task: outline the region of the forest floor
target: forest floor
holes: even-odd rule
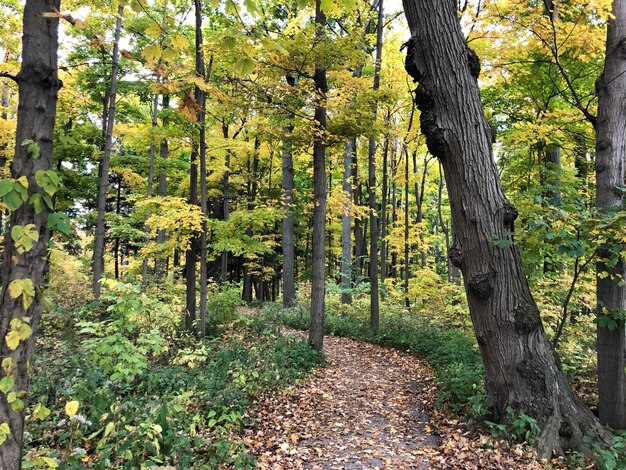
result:
[[[446,413],[435,409],[436,384],[428,367],[413,356],[399,351],[345,338],[327,336],[324,341],[327,366],[318,368],[312,375],[284,392],[264,395],[249,412],[252,423],[245,431],[245,443],[249,451],[256,456],[260,468],[275,469],[416,469],[439,468],[473,469],[502,468],[545,469],[546,462],[535,460],[533,451],[523,445],[512,445],[476,430],[469,430],[465,424]],[[305,333],[283,329],[284,334],[296,334],[305,339]]]
[[[347,469],[376,468],[428,468],[429,459],[428,454],[439,445],[439,439],[430,432],[429,413],[434,398],[435,386],[430,371],[414,357],[397,351],[338,337],[326,336],[324,343],[327,365],[319,369],[309,378],[282,394],[265,396],[255,407],[256,418],[255,425],[246,431],[250,451],[257,455],[260,465],[270,468],[343,468]]]

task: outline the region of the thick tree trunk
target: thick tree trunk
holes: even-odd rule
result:
[[[58,90],[62,84],[57,78],[58,17],[44,17],[43,14],[60,11],[60,0],[26,0],[23,16],[23,37],[21,70],[16,78],[19,91],[19,100],[15,152],[11,168],[11,177],[16,180],[24,178],[28,179],[28,196],[45,195],[35,180],[36,172],[53,170],[53,140]],[[21,400],[27,401],[29,388],[28,363],[35,345],[34,335],[19,341],[15,347],[9,347],[7,334],[28,323],[35,333],[41,316],[41,300],[48,268],[47,256],[49,236],[47,221],[49,209],[45,204],[38,214],[31,203],[25,202],[10,214],[9,233],[16,227],[33,224],[38,237],[31,249],[23,252],[18,251],[11,237],[5,237],[2,292],[0,302],[0,357],[3,365],[1,376],[12,376],[15,381],[11,391],[26,394]],[[21,452],[26,408],[20,408],[7,402],[8,394],[0,392],[0,423],[6,423],[10,430],[5,442],[0,447],[0,468],[8,470],[21,469]],[[8,287],[14,283],[29,286],[34,295],[28,300],[25,293],[15,298]],[[35,158],[24,143],[28,139],[39,147],[39,157]]]
[[[97,221],[94,242],[92,291],[95,298],[99,298],[101,289],[100,281],[104,273],[105,229],[105,222],[106,202],[108,187],[108,179],[113,141],[112,137],[115,118],[117,84],[119,65],[119,45],[121,34],[124,9],[124,5],[120,4],[118,9],[114,39],[111,80],[108,95],[109,102],[108,106],[105,137],[105,145],[99,173],[99,187],[97,203]]]
[[[283,294],[283,306],[287,308],[292,306],[295,300],[295,242],[294,219],[294,177],[293,154],[293,146],[292,137],[294,113],[290,111],[286,116],[287,122],[283,128],[282,171],[282,198],[284,214],[282,225],[282,243],[283,257],[282,272]],[[296,84],[296,79],[288,74],[286,78],[288,84],[293,88]]]
[[[598,115],[596,131],[596,203],[600,213],[608,213],[623,207],[624,166],[626,137],[626,0],[613,0],[613,18],[609,21],[607,37],[605,69],[596,84],[598,96]],[[598,404],[600,420],[611,427],[618,429],[626,429],[626,377],[624,372],[625,326],[623,319],[623,313],[626,308],[626,286],[621,284],[626,276],[624,260],[620,258],[613,264],[607,262],[611,255],[610,246],[602,246],[599,250],[599,261],[597,265],[597,301],[598,315],[619,318],[611,329],[599,324],[597,331],[598,387],[599,396]]]
[[[316,102],[314,119],[316,128],[315,132],[313,154],[314,166],[313,225],[312,248],[312,283],[309,343],[314,350],[321,351],[323,347],[325,307],[325,234],[326,212],[326,148],[325,139],[327,118],[326,113],[326,94],[328,90],[326,71],[325,67],[318,63],[315,70],[314,77],[316,93]],[[315,17],[316,33],[316,42],[321,42],[325,37],[324,31],[326,20],[325,15],[321,9],[321,0],[316,0],[316,13]]]
[[[341,302],[349,305],[352,301],[352,296],[350,292],[352,285],[353,270],[352,263],[352,204],[353,192],[352,188],[353,184],[352,177],[352,166],[354,158],[353,154],[356,149],[356,138],[351,138],[345,145],[343,156],[343,172],[342,189],[346,200],[343,211],[342,216],[341,249],[342,247],[341,264],[341,285],[342,289]]]
[[[540,455],[545,456],[571,449],[588,449],[583,438],[593,432],[602,443],[609,444],[610,436],[593,415],[573,393],[560,367],[558,358],[544,332],[537,307],[524,276],[519,252],[512,239],[509,247],[497,247],[491,242],[492,238],[505,239],[508,231],[512,233],[517,212],[503,194],[491,148],[492,131],[484,115],[477,82],[480,67],[477,56],[468,48],[461,30],[456,10],[456,3],[437,0],[403,0],[412,36],[408,43],[407,72],[420,83],[416,93],[416,102],[421,112],[421,125],[430,152],[442,162],[450,198],[452,215],[457,236],[456,245],[451,251],[453,262],[461,267],[473,324],[485,367],[487,400],[496,420],[505,420],[509,406],[516,414],[524,413],[536,419],[539,429],[537,444]]]

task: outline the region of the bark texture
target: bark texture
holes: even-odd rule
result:
[[[286,116],[287,121],[283,129],[282,166],[282,196],[284,215],[282,223],[282,239],[283,261],[282,271],[283,293],[283,306],[287,308],[292,306],[295,300],[295,242],[294,219],[294,181],[293,148],[292,138],[294,113],[290,111]],[[290,75],[286,75],[286,82],[293,88],[296,84],[296,79]]]
[[[328,90],[326,71],[325,67],[318,63],[315,70],[314,79],[316,91],[315,124],[315,132],[313,153],[314,167],[313,224],[312,247],[312,283],[309,343],[314,349],[320,352],[323,348],[325,305],[325,236],[326,214],[326,148],[325,139],[327,119],[326,104],[326,94]],[[316,14],[315,19],[316,29],[316,42],[323,41],[326,18],[321,8],[321,0],[316,0]]]
[[[113,129],[115,121],[116,101],[117,83],[119,67],[119,45],[121,34],[124,9],[123,3],[118,8],[113,47],[111,80],[108,95],[108,106],[105,137],[105,143],[102,161],[100,165],[99,178],[100,179],[97,203],[97,222],[94,240],[93,263],[93,270],[92,291],[95,298],[99,298],[101,290],[100,281],[104,273],[105,232],[106,230],[105,223],[106,201],[108,189],[108,180],[110,164],[110,160],[113,143]]]
[[[21,70],[16,78],[19,91],[19,100],[15,152],[11,168],[11,178],[28,178],[28,195],[45,194],[35,181],[35,172],[53,170],[53,141],[58,89],[62,86],[57,76],[58,18],[44,18],[41,13],[60,11],[60,0],[28,0],[25,4],[23,20],[23,42]],[[35,333],[41,316],[41,298],[48,268],[47,251],[49,232],[47,221],[49,211],[47,207],[37,214],[32,204],[26,202],[10,214],[9,234],[13,227],[33,224],[40,237],[30,250],[19,253],[9,235],[5,239],[2,292],[0,300],[0,361],[12,360],[12,367],[5,367],[0,371],[1,377],[11,373],[15,381],[12,391],[29,391],[28,363],[34,348],[34,334],[26,340],[20,341],[16,349],[10,349],[5,340],[13,319],[29,323]],[[0,447],[0,469],[15,470],[21,468],[21,450],[23,437],[25,409],[16,412],[7,401],[7,394],[0,393],[0,423],[7,423],[11,431],[6,440]],[[22,296],[12,299],[8,287],[12,281],[28,279],[32,282],[35,292],[33,302],[25,309]],[[26,140],[31,140],[39,146],[40,156],[36,159],[29,152],[27,146],[21,144]]]
[[[609,435],[595,417],[573,393],[560,367],[559,361],[544,332],[537,307],[524,276],[519,252],[512,239],[509,247],[500,248],[491,243],[492,238],[505,239],[513,230],[517,212],[502,191],[491,147],[491,129],[484,115],[477,82],[480,66],[477,55],[468,48],[461,30],[456,10],[456,2],[436,0],[403,0],[412,36],[408,43],[406,66],[408,72],[419,84],[416,94],[416,103],[421,112],[420,121],[429,151],[441,160],[449,193],[453,222],[456,233],[455,245],[451,250],[452,262],[462,270],[473,325],[485,367],[486,390],[489,404],[496,420],[506,420],[506,408],[511,407],[516,414],[524,413],[536,419],[540,430],[537,442],[538,451],[543,457],[569,449],[587,450],[582,438],[594,433],[601,443],[609,443]]]
[[[596,205],[601,213],[608,213],[623,207],[624,167],[626,136],[626,0],[613,0],[613,18],[609,22],[607,36],[605,68],[596,85],[598,96],[598,113],[596,130]],[[626,377],[624,372],[625,324],[624,320],[617,320],[616,328],[597,327],[598,380],[598,405],[600,421],[616,429],[626,429]],[[610,256],[609,246],[604,246],[599,249],[599,261],[597,265],[597,293],[598,315],[622,316],[626,305],[626,286],[620,285],[619,280],[623,281],[626,273],[624,261],[620,259],[610,267],[606,261]]]

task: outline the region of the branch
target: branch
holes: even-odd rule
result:
[[[17,76],[12,75],[6,72],[0,72],[0,78],[7,78],[12,80],[17,83],[18,83],[18,81]]]

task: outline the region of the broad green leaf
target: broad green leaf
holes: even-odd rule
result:
[[[0,381],[0,391],[4,393],[8,393],[13,386],[14,384],[14,380],[12,376],[4,376]]]

